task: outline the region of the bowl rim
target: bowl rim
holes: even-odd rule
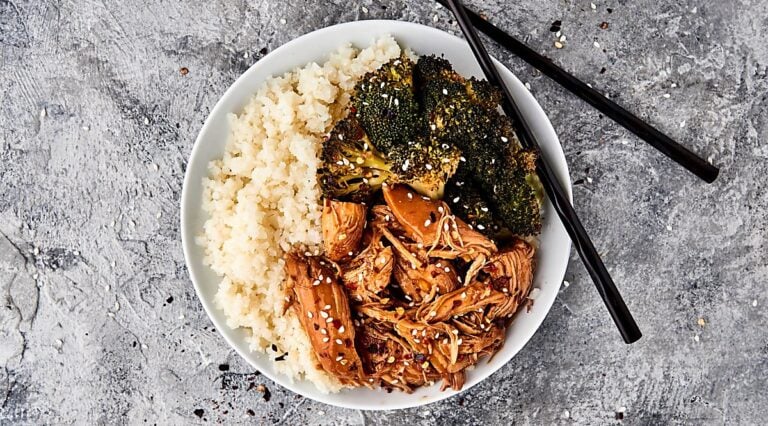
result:
[[[191,227],[191,211],[187,209],[190,181],[201,176],[192,176],[191,165],[200,153],[204,135],[217,117],[230,111],[223,111],[227,99],[253,74],[268,63],[270,58],[276,57],[293,46],[324,34],[362,25],[390,25],[402,27],[399,29],[417,28],[421,31],[431,32],[437,37],[447,37],[465,43],[463,39],[447,32],[430,26],[406,21],[378,19],[338,23],[306,33],[283,44],[254,63],[234,81],[220,97],[206,118],[195,140],[187,161],[180,200],[180,230],[186,268],[196,293],[209,319],[216,328],[217,332],[240,357],[262,374],[277,384],[306,398],[337,407],[375,411],[412,408],[438,402],[467,391],[474,386],[484,381],[514,358],[539,329],[549,313],[554,302],[554,297],[549,303],[541,320],[522,340],[522,344],[506,361],[496,368],[487,370],[473,383],[467,383],[461,390],[454,392],[441,392],[440,396],[426,401],[415,399],[411,402],[394,406],[360,405],[353,405],[333,400],[333,394],[310,395],[282,374],[273,372],[256,365],[249,357],[250,353],[234,342],[232,337],[221,331],[223,327],[227,327],[226,323],[217,320],[213,312],[218,309],[211,300],[204,298],[193,267],[192,246],[196,244],[194,234],[188,235],[187,229]],[[562,172],[560,178],[564,185],[570,202],[572,203],[572,189],[569,171],[559,139],[546,113],[527,88],[523,87],[533,100],[534,108],[545,117],[544,124],[554,136],[559,151],[553,154],[562,156]],[[491,58],[503,74],[508,73],[519,83],[514,73],[496,58]],[[571,251],[571,240],[567,239],[567,253]],[[561,282],[567,269],[567,257],[565,265]],[[339,46],[346,42],[341,38]]]

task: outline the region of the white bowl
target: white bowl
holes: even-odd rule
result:
[[[448,390],[441,392],[438,385],[421,388],[411,394],[364,389],[353,389],[334,394],[323,394],[307,381],[292,382],[289,378],[275,371],[271,362],[265,355],[249,352],[244,330],[233,330],[227,327],[224,314],[212,303],[220,278],[202,262],[203,249],[195,244],[195,237],[200,234],[207,214],[202,210],[202,178],[207,175],[207,163],[223,156],[228,135],[227,114],[240,111],[267,77],[284,73],[312,61],[323,62],[333,50],[348,42],[360,48],[367,46],[378,36],[390,34],[404,47],[408,47],[418,54],[444,55],[463,76],[483,76],[465,40],[430,27],[399,21],[373,20],[334,25],[302,36],[276,49],[249,68],[226,92],[216,105],[205,122],[194,145],[185,176],[181,202],[181,231],[186,263],[197,294],[217,330],[240,355],[263,374],[279,384],[303,396],[328,404],[346,408],[376,410],[414,407],[445,399],[460,392]],[[505,345],[491,362],[482,361],[469,373],[462,391],[466,391],[505,365],[529,340],[541,324],[555,299],[566,269],[570,251],[570,240],[548,200],[544,204],[544,217],[534,284],[540,291],[530,312],[519,312],[508,329]],[[506,68],[497,62],[502,75],[540,142],[542,153],[570,194],[570,182],[566,162],[556,134],[543,110],[521,82]]]

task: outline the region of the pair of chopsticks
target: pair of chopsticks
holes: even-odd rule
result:
[[[522,117],[520,110],[500,76],[477,33],[473,24],[481,30],[541,71],[568,89],[684,167],[707,182],[713,182],[720,171],[662,133],[603,96],[512,37],[465,8],[460,0],[436,0],[453,12],[466,38],[488,81],[502,90],[504,97],[502,108],[509,117],[519,124],[519,139],[525,148],[538,149],[539,145],[529,125]],[[632,343],[640,339],[642,334],[628,309],[612,279],[568,199],[567,194],[554,173],[543,157],[539,155],[536,165],[536,170],[544,188],[592,279],[601,297],[625,342]]]

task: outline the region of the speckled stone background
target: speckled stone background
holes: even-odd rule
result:
[[[515,58],[492,45],[489,49],[530,85],[560,135],[571,169],[576,207],[646,336],[634,346],[623,345],[577,256],[573,255],[559,298],[538,333],[510,364],[468,393],[427,407],[395,412],[363,412],[333,408],[294,395],[261,376],[234,353],[212,327],[194,293],[184,265],[179,232],[179,200],[186,160],[203,121],[221,94],[244,71],[266,53],[301,34],[339,22],[383,17],[425,23],[456,33],[458,29],[447,11],[429,1],[167,0],[162,2],[69,0],[30,1],[0,0],[0,399],[0,423],[83,423],[434,424],[757,424],[766,422],[768,401],[768,228],[768,144],[768,1],[596,1],[541,0],[468,2],[490,19],[723,168],[719,179],[710,186],[695,178]],[[564,49],[556,49],[551,24],[561,19]]]

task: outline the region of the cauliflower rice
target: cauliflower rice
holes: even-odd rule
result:
[[[293,310],[283,311],[285,299],[283,254],[294,245],[302,245],[313,251],[321,244],[320,219],[321,214],[320,191],[316,177],[319,149],[324,137],[345,113],[356,81],[366,73],[399,56],[402,50],[390,35],[377,40],[369,47],[359,51],[349,45],[338,48],[323,65],[312,63],[283,75],[267,79],[240,114],[229,116],[231,132],[223,158],[209,163],[210,177],[204,179],[204,209],[210,215],[197,242],[205,248],[205,262],[222,277],[215,302],[226,314],[228,327],[249,329],[249,349],[266,353],[272,358],[287,353],[283,362],[274,362],[276,370],[294,379],[309,379],[323,392],[337,391],[343,386],[320,368],[307,336]]]

